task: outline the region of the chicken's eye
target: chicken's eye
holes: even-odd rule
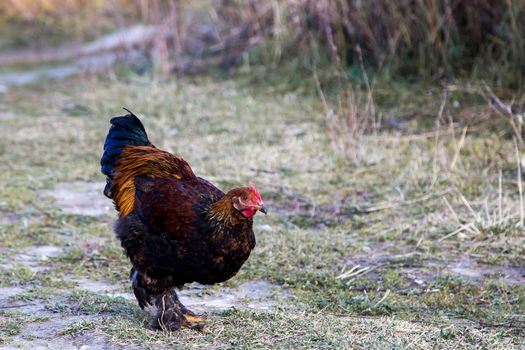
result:
[[[247,195],[242,195],[242,199],[245,200],[247,200]]]

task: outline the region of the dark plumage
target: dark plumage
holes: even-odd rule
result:
[[[158,149],[149,142],[145,129],[139,119],[131,113],[125,116],[114,118],[104,145],[104,153],[101,160],[101,172],[107,176],[106,195],[113,199],[120,216],[115,226],[115,231],[132,263],[131,277],[133,290],[141,308],[155,304],[160,311],[151,324],[156,328],[177,329],[183,326],[201,328],[205,318],[197,316],[183,306],[178,300],[174,287],[180,288],[187,283],[196,282],[207,284],[223,282],[234,276],[248,258],[255,245],[255,237],[252,229],[253,217],[258,210],[266,212],[260,195],[254,187],[242,187],[224,193],[209,182],[195,175],[186,161],[180,157]]]
[[[108,177],[108,186],[105,187],[104,193],[107,197],[112,198],[109,192],[110,188],[110,180],[113,175],[113,170],[120,155],[125,147],[131,145],[152,146],[148,139],[147,134],[142,124],[138,118],[130,112],[130,114],[126,116],[112,118],[110,122],[112,126],[109,131],[104,144],[104,152],[101,161],[101,172]]]

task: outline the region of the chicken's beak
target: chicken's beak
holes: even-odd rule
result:
[[[260,212],[261,212],[265,214],[266,216],[267,214],[267,209],[265,205],[263,205],[259,208]]]

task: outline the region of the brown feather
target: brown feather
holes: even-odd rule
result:
[[[212,214],[212,218],[219,222],[221,222],[230,225],[230,226],[238,224],[242,219],[241,215],[238,211],[234,209],[232,202],[232,197],[243,195],[245,188],[238,188],[230,191],[220,200],[216,202],[211,206],[210,210]]]
[[[115,175],[112,181],[112,185],[111,190],[114,194],[114,202],[121,218],[132,212],[135,206],[135,188],[134,181],[135,177],[146,176],[150,178],[158,178],[193,179],[195,176],[189,164],[182,158],[154,147],[146,146],[126,146],[121,154],[115,168]]]

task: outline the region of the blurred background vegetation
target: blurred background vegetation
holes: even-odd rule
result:
[[[373,0],[274,0],[266,1],[244,0],[200,0],[196,1],[138,0],[129,1],[119,0],[5,0],[0,3],[0,50],[31,49],[41,50],[66,44],[87,42],[114,31],[141,23],[161,28],[162,34],[156,35],[156,52],[146,52],[154,58],[149,62],[164,74],[175,70],[194,73],[206,69],[219,67],[224,70],[262,66],[294,74],[289,79],[310,79],[315,68],[322,83],[335,77],[362,80],[362,64],[370,75],[388,79],[484,79],[494,86],[520,88],[524,81],[525,33],[525,0],[409,0],[395,1]],[[187,63],[202,60],[192,67]]]

